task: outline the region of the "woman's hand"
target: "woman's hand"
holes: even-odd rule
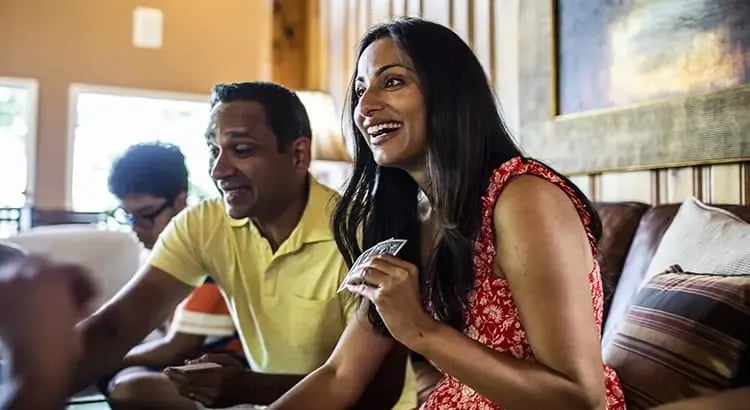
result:
[[[345,283],[345,288],[351,292],[362,296],[374,303],[386,326],[394,338],[414,351],[419,351],[419,343],[429,331],[433,330],[439,324],[424,309],[421,302],[419,283],[419,272],[416,266],[394,256],[384,254],[371,257],[358,268],[359,272],[351,276]]]

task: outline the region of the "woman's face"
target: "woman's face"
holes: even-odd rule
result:
[[[417,74],[408,55],[402,52],[392,38],[386,37],[372,42],[363,52],[358,61],[354,93],[359,99],[354,111],[354,121],[372,152],[377,165],[398,167],[407,170],[423,166],[426,147],[426,113],[424,100]]]

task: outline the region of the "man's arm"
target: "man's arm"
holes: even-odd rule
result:
[[[183,396],[199,401],[209,407],[226,407],[239,404],[267,405],[274,403],[271,408],[286,409],[337,409],[341,408],[374,409],[391,408],[398,400],[403,390],[406,368],[407,350],[391,338],[376,334],[372,329],[367,317],[366,306],[349,323],[330,358],[323,366],[308,375],[270,374],[253,372],[242,368],[238,361],[226,355],[208,354],[190,363],[214,362],[223,366],[219,368],[203,369],[185,373],[168,367],[165,372]]]
[[[84,346],[84,353],[73,381],[72,393],[77,392],[99,378],[118,369],[123,356],[152,330],[162,323],[179,302],[188,295],[192,288],[162,270],[148,265],[138,274],[109,302],[97,312],[77,325],[82,334]]]
[[[241,363],[233,356],[226,354],[208,354],[188,363],[218,363],[223,367],[204,369],[188,372],[182,372],[170,367],[165,368],[165,373],[174,384],[180,394],[187,398],[198,401],[208,407],[227,407],[242,404],[267,405],[273,402],[305,377],[305,375],[267,374],[253,372],[243,368]]]
[[[176,331],[170,331],[169,335],[159,339],[137,345],[128,352],[124,358],[121,365],[122,368],[133,366],[141,366],[162,367],[181,364],[188,359],[193,359],[200,354],[200,349],[206,339],[204,335],[189,334]]]

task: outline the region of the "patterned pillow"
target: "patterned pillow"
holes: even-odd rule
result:
[[[750,274],[729,276],[683,272],[677,264],[666,272],[652,277],[638,293],[628,311],[624,322],[604,352],[604,360],[618,372],[629,409],[642,409],[682,399],[710,394],[746,383],[748,345],[750,341]]]

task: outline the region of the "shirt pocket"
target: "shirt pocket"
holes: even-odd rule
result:
[[[304,357],[317,358],[321,363],[313,364],[315,368],[328,358],[343,331],[344,325],[339,300],[336,296],[322,300],[307,299],[291,294],[283,298],[289,307],[286,318],[287,332],[291,337],[289,342],[294,351]]]

